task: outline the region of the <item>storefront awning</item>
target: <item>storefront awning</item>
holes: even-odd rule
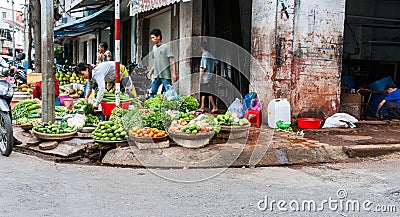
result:
[[[74,37],[92,32],[106,27],[110,25],[114,19],[113,13],[108,11],[113,5],[110,5],[90,15],[80,19],[64,24],[57,26],[55,26],[54,31],[54,36]]]
[[[180,0],[131,0],[130,9],[130,16],[134,16],[137,14],[155,9],[159,8],[175,3],[182,1]],[[191,1],[189,0],[181,0],[184,1]]]

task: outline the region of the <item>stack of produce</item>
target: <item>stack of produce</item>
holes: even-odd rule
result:
[[[244,118],[239,118],[236,113],[227,112],[223,115],[218,115],[216,119],[220,125],[229,126],[245,126],[250,124],[248,120]]]
[[[127,135],[123,128],[120,125],[110,121],[106,121],[104,122],[100,122],[96,129],[95,130],[92,134],[94,139],[96,140],[105,141],[122,141],[127,139]]]
[[[171,120],[172,120],[171,116],[165,113],[162,113],[158,111],[153,113],[148,114],[143,117],[143,125],[146,127],[159,129],[157,130],[166,130],[166,127],[164,126],[168,126],[171,124]]]
[[[144,103],[144,108],[153,110],[154,111],[160,111],[162,107],[163,101],[163,95],[157,95],[152,98],[147,99]]]
[[[71,83],[78,83],[83,84],[85,80],[83,76],[79,75],[78,76],[75,72],[69,71],[64,73],[61,71],[60,71],[56,73],[55,76],[61,85],[63,85]]]
[[[26,117],[26,119],[30,115],[36,114],[40,114],[41,112],[41,107],[38,100],[25,100],[21,101],[16,104],[15,105],[12,110],[12,117],[13,119],[17,119]]]
[[[183,119],[172,121],[170,128],[169,126],[169,131],[181,132],[185,132],[191,134],[202,133],[212,131],[219,132],[220,128],[219,124],[218,124],[213,116],[209,115],[201,115],[194,119],[189,122]]]
[[[39,123],[40,121],[40,119],[28,118],[25,117],[17,119],[17,125],[23,125],[30,124]]]
[[[197,110],[199,106],[199,102],[192,96],[181,96],[178,102],[179,111],[184,112],[188,112]]]
[[[63,117],[69,114],[74,114],[77,112],[74,110],[70,110],[67,108],[63,106],[55,106],[55,116],[58,117]]]
[[[121,125],[122,126],[121,118],[122,118],[125,113],[126,115],[127,110],[122,110],[124,109],[120,108],[117,107],[112,110],[111,115],[109,120],[115,123],[117,123]]]
[[[115,93],[107,92],[105,92],[103,97],[102,102],[114,102],[114,103],[116,102],[116,98]],[[120,102],[128,102],[132,101],[132,99],[122,94],[120,96]]]
[[[96,126],[100,121],[100,119],[98,117],[91,114],[88,114],[84,116],[86,117],[85,120],[85,126]]]
[[[79,100],[78,102],[74,104],[74,109],[79,110],[83,110],[84,106],[86,106],[86,104],[85,100]]]
[[[86,117],[84,115],[78,114],[76,115],[74,116],[76,117],[70,118],[67,120],[67,123],[69,127],[73,127],[74,126],[78,128],[76,129],[82,129],[85,125],[85,121]]]
[[[121,121],[123,127],[126,132],[128,132],[135,126],[140,128],[143,127],[143,119],[142,114],[137,108],[130,110],[125,114],[122,116]]]
[[[50,122],[48,122],[44,123],[38,124],[33,127],[33,130],[40,133],[49,134],[60,134],[76,132],[77,131],[77,127],[75,126],[69,127],[66,122],[55,122],[54,124]]]
[[[194,119],[196,117],[189,112],[179,112],[177,116],[174,117],[179,120],[179,119],[183,119],[187,121],[190,121]]]
[[[132,128],[129,132],[130,135],[135,137],[144,138],[155,138],[164,137],[167,135],[165,131],[156,129],[157,128],[142,128],[135,126],[136,127],[132,127]]]
[[[27,84],[23,84],[19,87],[18,87],[17,91],[25,92],[32,93],[33,91],[33,89],[29,86]]]

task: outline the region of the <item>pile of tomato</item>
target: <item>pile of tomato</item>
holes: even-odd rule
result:
[[[130,135],[135,137],[146,138],[153,138],[164,137],[167,135],[165,131],[156,129],[157,128],[145,128],[133,127],[129,132]]]

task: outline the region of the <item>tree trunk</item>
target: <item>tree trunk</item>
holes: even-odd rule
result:
[[[41,40],[41,5],[40,0],[31,0],[32,5],[31,3],[32,9],[31,7],[32,13],[32,22],[34,39],[35,55],[34,62],[35,60],[35,70],[38,74],[42,72],[41,67]]]

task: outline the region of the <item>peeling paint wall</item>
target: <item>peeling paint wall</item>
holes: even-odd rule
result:
[[[276,5],[275,1],[253,0],[252,15],[251,47],[251,52],[257,62],[251,62],[250,84],[251,91],[256,91],[259,97],[264,103],[262,114],[264,123],[267,119],[267,103],[274,98],[274,93],[272,89],[272,78],[271,80],[273,69],[272,52],[274,45],[275,25],[267,25],[275,23]],[[262,70],[260,70],[259,64],[261,64]]]
[[[345,0],[325,0],[321,1],[313,0],[302,1],[298,0],[281,0],[271,1],[253,0],[252,53],[255,58],[261,62],[266,72],[262,83],[272,84],[274,98],[288,98],[291,103],[292,116],[320,116],[326,117],[339,111],[340,85],[340,79],[342,52],[342,43],[344,24]],[[259,83],[261,79],[257,72],[253,72],[252,82]],[[268,95],[268,89],[259,89],[263,91],[262,95]]]
[[[292,70],[292,87],[293,91],[291,101],[291,103],[297,105],[293,110],[293,114],[320,114],[327,117],[339,111],[341,62],[342,60],[342,55],[345,8],[345,0],[303,1],[297,0],[295,6],[295,12],[294,23],[295,29],[294,34],[294,54]]]

